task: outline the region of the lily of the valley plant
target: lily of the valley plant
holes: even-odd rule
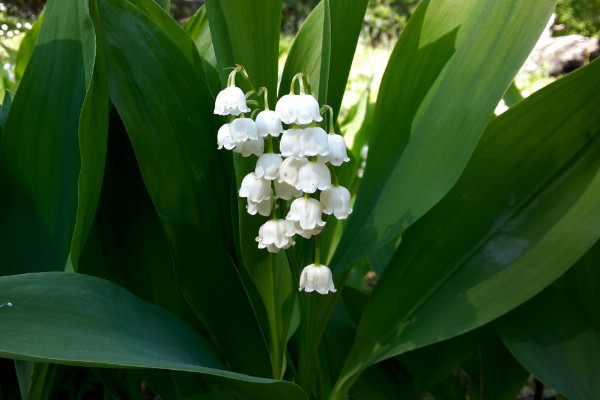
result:
[[[0,399],[93,398],[232,399],[514,399],[531,375],[569,399],[594,399],[600,391],[599,283],[600,231],[600,64],[594,61],[525,99],[507,91],[554,9],[555,0],[422,0],[391,53],[375,103],[366,92],[341,119],[339,112],[368,0],[322,0],[299,30],[281,71],[278,67],[282,1],[210,0],[182,27],[168,16],[168,0],[50,0],[42,19],[27,33],[18,56],[19,83],[4,99],[0,112],[0,308]],[[510,108],[498,118],[492,114],[501,98]]]

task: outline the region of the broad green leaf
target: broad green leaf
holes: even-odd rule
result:
[[[25,72],[28,63],[32,55],[37,41],[44,16],[44,12],[42,12],[30,29],[24,35],[15,58],[15,75],[17,83],[21,79]]]
[[[52,270],[61,270],[65,267],[75,220],[80,162],[78,136],[79,116],[92,75],[95,44],[95,35],[85,2],[74,2],[66,0],[56,0],[48,4],[39,38],[28,66],[13,101],[0,144],[0,181],[2,185],[0,208],[0,275],[6,275],[29,271]]]
[[[458,367],[475,352],[479,344],[489,339],[491,330],[486,327],[481,328],[450,339],[408,352],[396,357],[410,374],[415,393],[422,395],[435,386]]]
[[[355,345],[347,361],[342,382],[372,363],[415,348],[449,338],[483,325],[522,303],[548,285],[570,267],[600,236],[600,142],[599,138],[600,114],[595,112],[600,104],[600,63],[596,62],[558,81],[524,100],[491,122],[460,180],[442,201],[403,236],[399,249],[372,292],[360,323]]]
[[[257,91],[260,86],[265,86],[269,92],[269,102],[273,108],[276,97],[279,40],[281,25],[281,18],[282,2],[275,0],[257,0],[249,1],[227,0],[205,0],[215,54],[223,87],[230,71],[225,69],[240,64],[244,66]]]
[[[184,29],[193,40],[203,63],[207,81],[212,94],[215,98],[221,87],[216,58],[215,54],[206,11],[206,7],[202,6],[183,26]]]
[[[267,346],[253,309],[238,272],[225,247],[208,232],[193,225],[173,220],[162,219],[172,247],[179,290],[182,294],[224,354],[226,359],[233,370],[260,376],[271,376],[271,369]],[[201,276],[197,271],[202,271]]]
[[[100,27],[104,39],[107,64],[109,94],[126,127],[147,188],[159,215],[200,225],[208,229],[225,244],[230,242],[230,219],[227,208],[221,206],[221,200],[229,197],[229,167],[216,148],[216,120],[212,114],[213,102],[205,82],[202,66],[194,44],[181,28],[150,0],[135,0],[135,4],[124,1],[98,0]],[[138,40],[123,40],[124,37],[136,37]]]
[[[169,243],[143,182],[127,133],[114,108],[110,114],[108,148],[100,198],[91,229],[81,253],[80,261],[75,266],[76,271],[112,281],[144,300],[159,306],[173,313],[192,326],[195,319],[192,313],[186,314],[183,306],[184,302],[178,290]]]
[[[282,76],[279,92],[280,96],[289,92],[292,77],[299,72],[307,72],[313,91],[321,103],[326,103],[333,107],[336,116],[338,114],[356,47],[368,1],[364,0],[354,1],[351,7],[341,0],[327,0],[319,3],[311,13],[301,27],[294,41],[287,57]]]
[[[78,203],[75,223],[70,250],[70,257],[75,270],[77,270],[81,252],[92,225],[99,199],[104,173],[108,131],[108,109],[109,105],[105,61],[102,47],[97,46],[93,75],[82,108],[79,121],[78,133],[81,168],[78,179]],[[91,14],[97,19],[96,3],[92,3]],[[97,37],[97,41],[101,41],[101,37]]]
[[[306,399],[304,393],[293,383],[249,376],[223,370],[221,362],[202,338],[180,320],[164,310],[143,301],[116,285],[104,280],[76,273],[48,272],[4,277],[0,278],[0,291],[3,303],[11,303],[0,308],[0,356],[35,361],[52,362],[71,365],[105,367],[150,368],[165,369],[200,373],[248,398],[275,398]]]
[[[598,242],[581,260],[553,285],[494,323],[503,341],[518,360],[539,379],[571,400],[593,399],[600,391],[600,320],[598,306],[600,299],[598,288],[600,284],[600,274],[598,270],[598,262],[600,255],[600,246]]]
[[[496,334],[493,334],[491,339],[481,345],[469,360],[462,365],[462,369],[466,371],[469,375],[469,400],[514,400],[518,396],[526,382],[530,374],[512,355]]]
[[[424,398],[413,392],[411,377],[403,368],[401,364],[392,359],[383,362],[370,367],[364,372],[352,388],[350,392],[351,398],[357,400],[419,400]]]
[[[332,262],[335,272],[339,273],[361,258],[368,255],[395,238],[436,204],[456,182],[474,149],[497,104],[539,37],[554,7],[555,0],[528,2],[516,0],[499,1],[489,0],[426,0],[421,2],[402,34],[391,56],[381,83],[373,124],[367,165],[352,214]]]
[[[458,380],[454,374],[450,374],[444,379],[435,385],[430,391],[435,397],[436,400],[465,400],[466,398],[463,388]]]

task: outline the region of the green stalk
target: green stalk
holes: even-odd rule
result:
[[[298,373],[301,387],[308,393],[310,393],[313,385],[314,372],[314,368],[317,352],[317,344],[314,339],[315,317],[315,304],[314,297],[309,294],[300,295],[302,315],[300,338],[300,347],[298,366]]]
[[[283,375],[283,353],[278,326],[278,316],[275,312],[273,315],[269,315],[269,327],[271,338],[271,357],[272,373],[273,379],[282,379]],[[274,294],[273,263],[273,254],[269,253],[268,258],[268,264],[271,269],[269,276],[269,284],[270,288],[268,301],[270,302],[270,309],[274,311],[276,307]]]

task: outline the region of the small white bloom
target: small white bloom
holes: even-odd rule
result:
[[[270,180],[274,180],[277,176],[279,167],[282,163],[283,159],[280,155],[271,153],[265,153],[260,156],[258,160],[255,168],[255,172],[256,176],[260,178],[264,178]]]
[[[297,159],[299,158],[289,157],[284,159],[282,163],[279,167],[278,175],[278,179],[279,183],[284,182],[295,187],[298,180],[299,169],[310,161],[304,158]]]
[[[328,135],[321,127],[309,127],[304,129],[300,137],[300,146],[303,156],[327,156],[330,152],[328,140]]]
[[[318,225],[313,229],[302,229],[298,222],[294,222],[295,226],[295,232],[306,239],[310,239],[312,236],[317,235],[321,233],[323,229],[323,226],[318,226]]]
[[[237,118],[231,122],[230,126],[230,130],[231,134],[233,140],[237,143],[243,142],[249,140],[254,140],[258,139],[258,132],[256,124],[251,118]]]
[[[303,155],[300,143],[300,138],[304,130],[298,129],[289,129],[284,132],[281,138],[280,145],[280,151],[282,156],[287,157],[303,157]]]
[[[258,139],[250,140],[238,143],[234,143],[235,147],[233,148],[233,152],[237,153],[241,153],[242,157],[247,157],[253,154],[257,156],[261,156],[264,151],[264,139],[259,137]]]
[[[331,175],[329,169],[323,162],[317,161],[311,161],[302,166],[299,170],[298,175],[298,179],[295,185],[296,188],[306,193],[314,193],[317,189],[322,190],[326,190],[331,188]]]
[[[280,220],[269,220],[259,228],[259,234],[256,240],[258,243],[258,248],[261,249],[267,248],[268,251],[272,253],[277,253],[281,249],[286,249],[295,244],[292,238],[295,233],[294,223],[290,221],[278,219]]]
[[[347,162],[351,159],[347,156],[347,151],[345,139],[341,135],[335,134],[327,134],[329,154],[325,156],[319,156],[318,159],[323,162],[328,162],[335,166],[340,166],[343,162]]]
[[[256,215],[257,213],[263,216],[267,216],[271,215],[273,204],[274,199],[268,198],[264,200],[259,202],[254,202],[248,198],[247,203],[247,212],[251,215]]]
[[[295,124],[305,125],[313,122],[319,122],[323,120],[319,112],[319,105],[316,99],[312,95],[304,94],[297,95],[293,94],[289,94],[281,97],[277,103],[275,111],[283,123],[290,124]]]
[[[234,142],[230,132],[229,124],[224,124],[219,130],[217,135],[217,139],[218,149],[222,149],[223,147],[228,150],[232,150],[235,146],[235,142]]]
[[[250,201],[257,203],[261,202],[264,200],[273,198],[273,193],[270,181],[263,178],[259,178],[252,172],[247,175],[243,178],[239,192],[239,196],[247,198]]]
[[[315,199],[302,197],[294,200],[286,217],[287,220],[299,222],[300,227],[305,230],[314,230],[317,226],[321,227],[325,225],[325,222],[321,220],[322,208],[321,203]]]
[[[300,291],[304,290],[308,292],[316,291],[321,294],[325,295],[329,292],[336,292],[333,281],[330,269],[326,265],[311,264],[304,268],[301,274],[299,289]]]
[[[350,207],[350,193],[347,188],[340,186],[334,186],[328,190],[322,191],[320,195],[320,201],[323,206],[323,213],[330,215],[333,213],[337,219],[346,219],[352,211]]]
[[[257,126],[258,132],[259,137],[265,137],[269,135],[274,137],[278,137],[284,131],[282,125],[281,121],[275,112],[270,110],[264,110],[257,114],[255,122]]]
[[[251,110],[247,107],[245,95],[242,90],[235,86],[229,86],[218,93],[215,103],[214,113],[220,115],[232,115],[237,116],[241,113],[249,112]]]
[[[281,182],[277,179],[273,180],[274,185],[274,189],[276,198],[287,200],[291,200],[292,198],[296,198],[302,196],[302,191],[298,190],[294,186],[282,181]]]

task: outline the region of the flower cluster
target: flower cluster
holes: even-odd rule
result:
[[[284,95],[278,100],[274,111],[269,109],[266,89],[262,88],[256,93],[258,97],[264,92],[264,108],[251,111],[248,106],[259,102],[246,99],[256,92],[245,93],[235,85],[235,74],[240,73],[247,79],[244,69],[238,65],[230,75],[227,87],[217,95],[214,111],[216,115],[231,116],[231,120],[220,128],[217,135],[218,150],[223,148],[239,153],[244,157],[253,155],[258,157],[254,171],[244,177],[238,195],[247,200],[247,213],[272,217],[260,227],[256,240],[259,248],[275,253],[294,245],[294,236],[299,235],[307,239],[320,234],[326,224],[323,215],[333,215],[338,219],[346,219],[352,211],[350,207],[350,192],[345,187],[338,185],[333,167],[349,161],[344,137],[334,132],[331,106],[319,107],[317,100],[304,89],[304,75],[298,73],[292,81],[290,94]],[[320,264],[318,260],[304,269],[301,275],[300,290],[313,291],[323,294],[335,292],[330,269]],[[325,112],[329,112],[329,134],[320,126]],[[299,87],[299,94],[293,93],[296,81]]]

